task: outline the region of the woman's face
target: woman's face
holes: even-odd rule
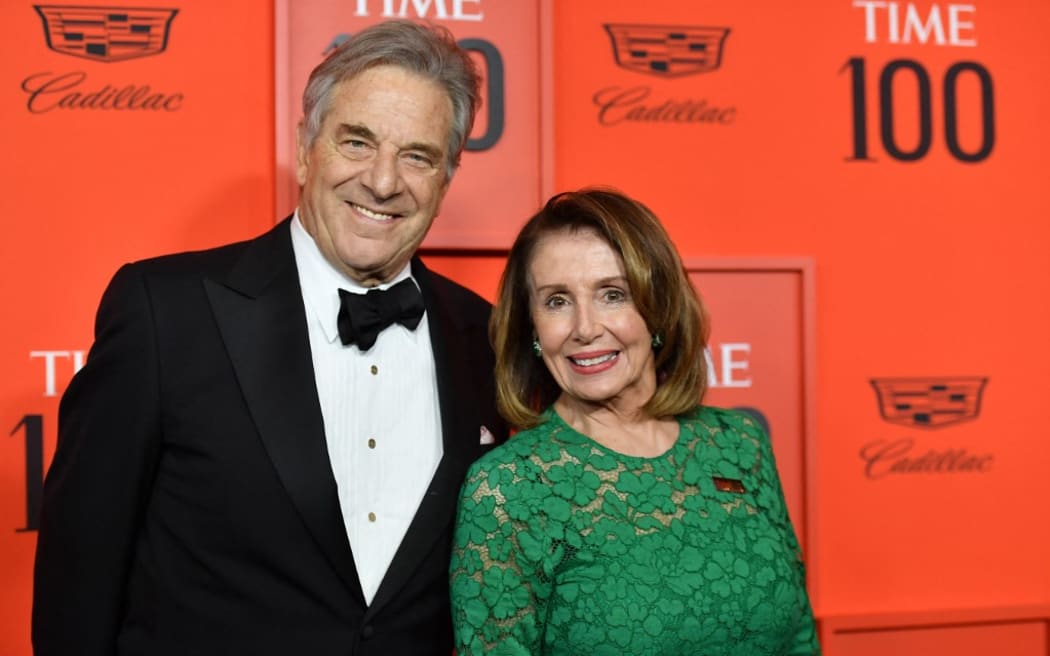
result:
[[[531,317],[544,362],[562,391],[559,402],[607,406],[629,411],[639,408],[651,398],[656,388],[656,375],[650,334],[633,301],[621,257],[593,230],[568,231],[549,233],[536,243],[528,269]]]

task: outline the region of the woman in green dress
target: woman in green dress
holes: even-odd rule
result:
[[[612,190],[587,189],[555,196],[522,229],[509,255],[489,329],[497,357],[498,402],[505,417],[522,430],[474,464],[462,489],[451,563],[452,608],[458,655],[770,655],[819,653],[797,540],[788,516],[767,435],[746,415],[697,404],[705,389],[707,317],[667,234],[647,207]]]

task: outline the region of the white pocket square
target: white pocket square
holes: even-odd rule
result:
[[[495,443],[495,439],[491,432],[483,424],[480,428],[480,445],[489,445]]]

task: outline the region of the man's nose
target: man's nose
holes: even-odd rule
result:
[[[399,167],[398,154],[391,150],[380,148],[370,163],[370,165],[362,179],[363,183],[377,199],[388,199],[401,191],[401,177]]]

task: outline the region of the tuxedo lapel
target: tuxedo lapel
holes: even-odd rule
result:
[[[480,455],[479,401],[472,393],[477,387],[472,377],[471,363],[476,360],[469,351],[470,342],[479,336],[470,334],[459,317],[457,304],[417,258],[412,261],[412,275],[419,283],[424,299],[435,362],[443,441],[443,456],[432,480],[369,609],[370,614],[376,612],[395,595],[415,573],[421,563],[452,520],[464,474],[469,465]]]
[[[205,280],[205,288],[244,396],[267,452],[283,484],[311,533],[336,571],[360,601],[364,601],[341,514],[335,482],[328,455],[312,362],[305,313],[293,254],[288,220],[281,223],[271,231],[252,242],[225,281]]]

